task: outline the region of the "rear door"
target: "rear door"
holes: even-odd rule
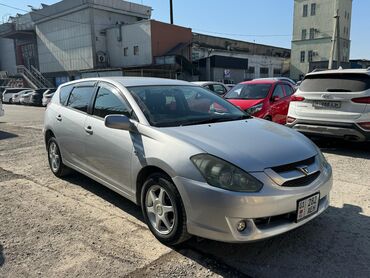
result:
[[[124,116],[131,117],[130,113],[131,109],[129,105],[116,87],[104,82],[100,82],[98,88],[92,110],[85,123],[85,130],[88,130],[85,140],[87,164],[90,172],[92,172],[97,176],[130,196],[132,195],[131,180],[131,159],[133,151],[133,140],[138,135],[132,134],[128,131],[109,128],[105,127],[104,120],[105,116],[115,114],[126,115]]]
[[[74,86],[67,99],[63,100],[65,104],[60,106],[56,114],[56,137],[62,153],[63,158],[73,165],[85,170],[86,170],[85,148],[85,141],[87,137],[87,134],[85,130],[85,123],[87,116],[88,108],[92,100],[95,88],[94,86],[94,82],[82,82]]]
[[[314,118],[325,121],[335,121],[339,120],[346,121],[353,121],[360,117],[366,111],[366,103],[354,103],[351,99],[369,96],[370,86],[370,78],[368,74],[350,73],[335,73],[333,74],[326,74],[308,75],[302,82],[297,92],[297,94],[304,97],[305,101],[295,102],[294,104],[294,108],[298,116],[305,118]]]

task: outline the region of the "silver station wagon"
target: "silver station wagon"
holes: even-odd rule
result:
[[[144,218],[149,228],[158,240],[169,245],[179,244],[193,235],[225,242],[245,242],[259,240],[283,233],[303,225],[323,212],[329,205],[329,195],[332,185],[332,170],[319,149],[308,139],[292,129],[253,117],[208,90],[184,81],[150,78],[126,77],[85,79],[67,83],[59,87],[46,110],[44,132],[50,168],[57,177],[62,177],[73,169],[95,180],[141,206]]]

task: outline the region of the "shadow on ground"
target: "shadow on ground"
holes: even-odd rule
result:
[[[314,142],[323,152],[357,158],[370,159],[370,142],[354,142],[346,141],[338,139],[324,138],[315,138],[313,137],[311,138]]]
[[[2,267],[5,261],[5,257],[3,253],[3,247],[0,243],[0,267]]]
[[[239,277],[248,275],[253,277],[288,276],[310,277],[314,276],[337,277],[349,276],[364,277],[369,277],[370,273],[370,223],[370,217],[363,215],[361,207],[347,204],[342,208],[330,207],[325,213],[300,228],[277,237],[255,243],[241,244],[230,244],[194,238],[178,247],[174,248],[174,250],[206,267],[212,271],[223,276]],[[126,212],[143,222],[143,219],[140,208],[123,197],[82,175],[74,174],[66,180],[93,193]]]
[[[11,133],[10,133],[3,131],[0,130],[0,140],[3,140],[13,138],[18,137],[18,135]]]

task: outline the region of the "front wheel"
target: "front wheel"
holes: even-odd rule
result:
[[[187,232],[186,225],[186,216],[184,207],[180,196],[173,182],[166,176],[160,173],[154,174],[148,177],[143,186],[141,194],[141,202],[144,218],[149,228],[156,238],[161,242],[168,245],[176,245],[186,240],[190,237]]]

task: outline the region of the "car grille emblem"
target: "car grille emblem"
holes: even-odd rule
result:
[[[306,176],[309,174],[309,170],[307,166],[300,166],[302,167],[297,167],[295,168],[301,172]]]

